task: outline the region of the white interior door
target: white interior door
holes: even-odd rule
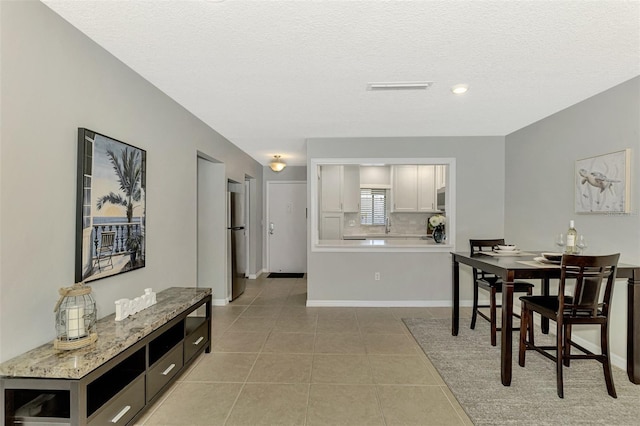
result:
[[[306,223],[306,203],[307,187],[306,182],[277,182],[268,182],[267,188],[268,214],[267,230],[268,246],[268,260],[269,272],[283,272],[302,273],[306,272],[306,238],[307,234]]]

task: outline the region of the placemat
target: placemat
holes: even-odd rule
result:
[[[540,268],[550,268],[548,267],[555,268],[560,268],[560,265],[558,264],[543,263],[536,261],[517,261],[517,263],[519,263]]]
[[[492,251],[488,251],[484,252],[481,252],[482,254],[490,256],[501,257],[506,257],[527,256],[532,256],[536,254],[534,253],[523,251],[512,253],[508,252],[500,253]]]

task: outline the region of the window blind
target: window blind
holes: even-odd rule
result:
[[[361,189],[361,213],[361,225],[385,225],[386,213],[386,202],[387,204],[386,190],[382,189]]]

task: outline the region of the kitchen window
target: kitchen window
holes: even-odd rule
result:
[[[385,225],[387,216],[387,190],[383,189],[370,189],[362,188],[360,191],[360,221],[361,225]]]

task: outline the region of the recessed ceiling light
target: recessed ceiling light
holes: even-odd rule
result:
[[[422,82],[387,82],[369,83],[367,86],[367,90],[373,91],[388,90],[426,90],[434,83],[432,82],[420,81]]]
[[[468,90],[468,85],[466,84],[458,84],[451,87],[451,91],[455,94],[463,94],[467,92]]]

